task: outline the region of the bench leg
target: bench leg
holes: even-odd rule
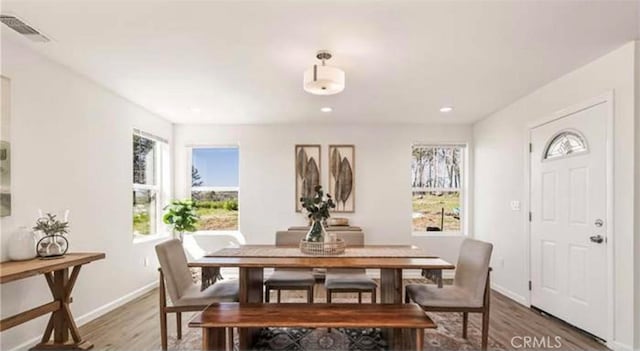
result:
[[[421,351],[423,350],[424,342],[424,329],[422,328],[416,328],[416,351]]]
[[[362,302],[362,293],[360,292],[358,292],[358,304],[361,304]]]
[[[277,303],[281,303],[281,290],[279,289],[275,290],[277,291]]]
[[[376,290],[378,290],[374,288],[371,293],[371,303],[373,304],[377,303]]]
[[[269,287],[267,287],[269,286],[265,287],[265,295],[264,297],[265,303],[269,303],[270,301],[270,291],[271,291]]]
[[[202,351],[224,351],[226,348],[226,335],[225,328],[202,328],[203,333],[202,340]]]
[[[327,289],[326,291],[326,295],[327,303],[332,303],[332,291],[331,289]]]

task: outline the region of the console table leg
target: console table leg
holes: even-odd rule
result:
[[[71,350],[75,349],[86,350],[94,346],[90,343],[82,340],[82,338],[70,310],[71,294],[80,271],[81,266],[74,266],[70,275],[68,268],[55,271],[51,274],[44,274],[54,299],[60,302],[60,308],[52,313],[40,343],[31,350],[53,350],[60,349]],[[72,342],[68,339],[71,335]],[[53,341],[50,340],[53,335]]]

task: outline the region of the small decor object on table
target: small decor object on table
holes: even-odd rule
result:
[[[312,221],[310,229],[307,234],[305,240],[311,242],[316,242],[329,241],[329,238],[326,234],[324,227],[323,222],[330,217],[329,208],[335,208],[335,205],[330,194],[326,194],[326,200],[324,197],[324,193],[321,186],[317,184],[314,189],[315,194],[310,194],[309,196],[300,198],[301,205],[308,212],[308,218]]]
[[[69,228],[68,215],[69,211],[66,211],[64,220],[58,220],[55,215],[48,213],[44,216],[41,215],[36,222],[36,224],[33,228],[34,231],[38,231],[44,233],[44,236],[36,243],[36,249],[38,256],[44,259],[57,258],[64,256],[68,249],[68,241],[65,236],[68,232]]]
[[[330,194],[326,194],[326,200],[321,186],[314,187],[315,195],[308,197],[304,197],[300,199],[303,208],[307,211],[309,219],[313,221],[306,236],[300,243],[300,250],[304,253],[319,255],[330,255],[343,253],[345,248],[345,244],[343,240],[338,239],[334,236],[331,236],[326,233],[323,222],[327,220],[330,216],[329,210],[335,206]]]
[[[181,242],[183,239],[184,232],[193,232],[197,230],[196,225],[199,219],[196,211],[195,204],[192,200],[173,200],[169,205],[164,208],[166,211],[163,217],[163,222],[171,227],[174,233],[178,233]]]
[[[24,226],[22,226],[15,231],[9,240],[8,247],[8,256],[10,260],[15,261],[28,260],[37,257],[36,247],[38,239],[35,233],[31,230]]]

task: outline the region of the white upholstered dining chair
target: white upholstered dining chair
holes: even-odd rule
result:
[[[158,260],[160,264],[159,272],[160,276],[159,282],[160,308],[161,345],[163,350],[167,350],[167,313],[176,313],[177,331],[177,338],[181,339],[182,335],[181,324],[182,320],[181,313],[185,312],[202,311],[210,304],[218,302],[238,302],[239,285],[237,280],[219,281],[201,291],[201,285],[194,282],[181,241],[176,238],[162,243],[155,247]],[[171,306],[167,306],[166,292],[168,292],[171,302]]]
[[[482,349],[486,351],[488,342],[490,295],[490,262],[493,244],[471,239],[465,239],[461,247],[453,283],[453,285],[446,285],[441,288],[434,286],[419,284],[406,285],[405,302],[415,301],[424,311],[441,312],[462,312],[463,320],[463,338],[467,339],[468,313],[482,313]]]

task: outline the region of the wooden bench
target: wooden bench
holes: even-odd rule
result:
[[[287,327],[296,328],[369,328],[412,329],[415,334],[415,349],[421,351],[424,343],[424,328],[436,328],[435,323],[415,304],[297,304],[292,303],[278,304],[258,304],[220,303],[211,305],[202,312],[193,317],[188,327],[202,328],[203,342],[203,350],[224,350],[229,346],[225,339],[225,329],[234,327],[243,328]]]

